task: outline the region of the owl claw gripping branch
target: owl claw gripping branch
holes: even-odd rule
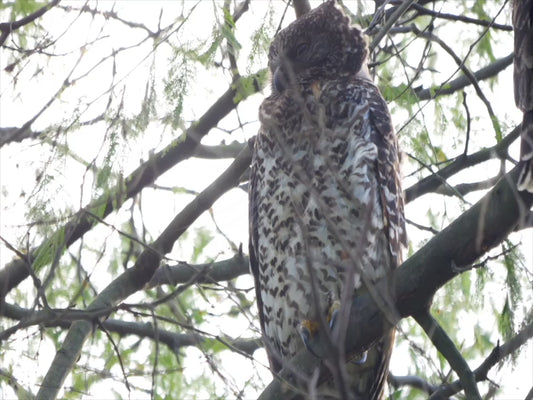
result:
[[[393,271],[401,262],[401,248],[406,242],[398,157],[398,146],[387,106],[379,91],[366,74],[368,48],[361,30],[353,26],[335,1],[329,0],[282,30],[273,41],[269,53],[269,67],[272,74],[272,94],[263,101],[259,113],[261,127],[256,139],[250,178],[250,265],[254,276],[260,321],[266,348],[273,372],[278,372],[303,347],[314,353],[309,344],[310,338],[321,330],[317,321],[326,321],[336,329],[346,325],[339,320],[344,313],[335,311],[331,299],[348,299],[364,289],[384,298],[382,304],[393,304],[390,281]],[[392,329],[362,356],[362,360],[346,364],[351,396],[356,399],[374,400],[382,398],[394,335]],[[331,390],[335,377],[325,385]]]

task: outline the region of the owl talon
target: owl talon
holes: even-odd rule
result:
[[[336,321],[340,308],[340,301],[336,300],[332,303],[332,304],[329,310],[328,317],[330,331],[331,329],[332,331],[335,325]]]
[[[309,341],[315,335],[319,328],[317,321],[307,320],[303,320],[299,327],[299,333],[302,341],[306,349],[313,355],[318,358],[320,358],[312,348]]]
[[[357,365],[361,365],[365,363],[367,359],[367,351],[365,351],[365,352],[361,354],[361,358],[357,360],[351,360],[350,362],[353,364]]]

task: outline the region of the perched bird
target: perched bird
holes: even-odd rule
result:
[[[520,161],[524,163],[518,180],[518,189],[533,192],[533,0],[514,0],[512,4],[512,18],[514,30],[514,92],[516,105],[523,113],[523,119],[521,129],[521,142]]]
[[[401,248],[406,239],[399,165],[399,150],[387,105],[367,73],[367,43],[362,31],[352,25],[335,0],[330,0],[295,21],[276,36],[269,50],[269,67],[272,74],[272,94],[262,102],[259,114],[261,126],[255,142],[250,181],[250,264],[254,276],[261,328],[273,372],[279,371],[291,357],[308,344],[308,340],[320,327],[340,323],[331,317],[358,292],[368,291],[384,305],[392,307],[391,274],[401,261]],[[368,351],[367,357],[347,365],[350,398],[369,400],[382,398],[395,332],[390,331]]]

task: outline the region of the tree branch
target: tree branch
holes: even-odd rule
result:
[[[299,18],[310,11],[311,10],[311,6],[310,5],[309,0],[293,0],[293,5],[296,17],[297,18]]]
[[[403,0],[399,6],[395,7],[393,12],[391,16],[387,18],[385,24],[376,34],[373,38],[371,43],[369,46],[371,53],[379,43],[387,34],[392,27],[398,20],[416,0]]]
[[[45,253],[53,244],[62,243],[61,249],[57,250],[62,252],[91,229],[98,221],[91,217],[85,210],[97,215],[102,219],[117,209],[128,199],[136,195],[145,187],[151,184],[161,175],[180,162],[192,156],[200,141],[208,132],[240,102],[253,93],[239,91],[239,84],[232,84],[228,90],[210,107],[202,117],[188,128],[183,136],[177,139],[164,149],[156,154],[149,160],[141,165],[120,184],[79,211],[72,216],[68,222],[37,247],[29,251],[25,259],[15,259],[0,270],[0,306],[1,308],[6,294],[29,275],[28,268],[33,268],[32,264],[39,254]],[[260,90],[264,84],[263,74],[261,72],[241,79],[253,82],[254,93]]]
[[[39,136],[43,132],[39,131],[33,131],[28,127],[25,126],[21,128],[13,127],[0,128],[0,147],[6,144],[13,142],[21,142],[28,138],[34,138]]]
[[[482,400],[475,381],[475,377],[467,363],[458,350],[455,345],[446,332],[431,315],[428,309],[413,315],[417,322],[423,329],[439,352],[445,357],[452,369],[456,372],[464,389],[467,400]]]
[[[493,349],[489,355],[474,372],[476,381],[482,381],[487,379],[489,370],[493,367],[500,361],[512,354],[528,340],[533,337],[533,322],[524,328],[515,336],[502,346],[498,345]],[[455,382],[441,386],[430,398],[430,400],[441,400],[457,393],[462,390],[461,382],[458,380]]]
[[[100,323],[101,327],[110,332],[116,333],[122,336],[135,335],[141,338],[147,338],[155,340],[165,344],[172,352],[177,353],[182,347],[193,346],[199,347],[209,341],[217,340],[231,349],[250,355],[257,349],[263,346],[260,338],[238,339],[226,338],[210,337],[196,333],[178,333],[158,328],[157,329],[150,323],[130,322],[110,318]],[[85,311],[80,312],[78,311],[77,315],[72,313],[73,310],[66,309],[64,310],[57,310],[56,316],[61,315],[64,317],[56,318],[50,315],[51,318],[43,319],[39,325],[47,327],[59,327],[65,329],[70,328],[73,321],[78,320]],[[40,319],[35,315],[41,313],[14,305],[6,303],[2,315],[8,318],[21,321],[36,320]],[[86,320],[91,319],[88,314]]]
[[[433,99],[439,96],[451,94],[472,84],[471,78],[463,74],[455,79],[437,86],[427,89],[419,88],[414,90],[417,97],[421,100],[428,100]],[[490,78],[497,75],[497,74],[505,69],[513,63],[513,53],[507,56],[497,60],[473,73],[472,76],[478,81]]]
[[[457,276],[461,269],[469,265],[486,252],[503,241],[526,218],[533,203],[533,194],[521,192],[517,192],[515,183],[520,170],[515,167],[512,171],[504,176],[495,187],[478,202],[441,232],[434,237],[396,270],[393,277],[396,308],[402,318],[418,313],[429,306],[436,291],[447,282]],[[329,374],[325,366],[328,356],[325,351],[328,347],[328,340],[319,333],[310,342],[310,346],[321,359],[315,357],[305,349],[297,354],[262,393],[259,399],[293,398],[295,394],[291,387],[301,387],[303,375],[305,381],[314,374],[318,374],[320,383],[328,378]],[[353,299],[346,335],[349,340],[345,343],[346,360],[366,350],[392,326],[399,321],[389,321],[374,302],[369,294],[364,294]]]
[[[205,189],[174,218],[159,237],[147,248],[140,254],[134,266],[126,271],[108,285],[94,300],[88,307],[87,312],[112,307],[130,295],[142,289],[150,279],[157,268],[163,255],[170,251],[174,243],[188,227],[224,193],[239,183],[240,176],[247,168],[251,160],[251,151],[247,146],[228,168],[210,185]],[[71,371],[80,355],[84,343],[92,330],[92,324],[88,321],[76,321],[71,326],[61,348],[57,353],[47,373],[37,394],[36,399],[55,399],[66,378]]]
[[[389,384],[393,386],[394,388],[398,388],[402,386],[409,386],[423,391],[428,394],[431,394],[437,390],[436,386],[430,383],[425,381],[417,376],[396,376],[389,372],[388,376],[388,380]]]
[[[192,265],[184,262],[177,265],[163,265],[156,270],[146,287],[149,288],[166,284],[174,285],[190,281],[193,277],[197,276],[199,278],[194,282],[201,283],[210,283],[228,280],[235,278],[241,275],[249,273],[249,257],[239,253],[232,258],[225,260],[206,264]]]
[[[229,144],[225,145],[218,145],[214,146],[202,145],[203,144],[198,145],[194,153],[194,157],[208,159],[235,158],[242,150],[248,144],[235,141]]]
[[[24,26],[33,22],[59,3],[60,0],[53,0],[53,1],[31,14],[17,21],[10,22],[4,23],[0,23],[0,46],[3,46],[9,35],[9,34],[23,26]]]
[[[502,159],[507,158],[507,150],[511,143],[520,136],[520,126],[515,128],[497,144],[489,148],[484,149],[466,156],[462,155],[454,159],[450,164],[436,172],[422,179],[418,182],[405,190],[404,194],[406,203],[407,203],[423,195],[434,191],[442,185],[445,180],[457,173],[467,168],[496,157]]]
[[[491,20],[482,20],[460,15],[437,12],[424,7],[418,4],[414,4],[410,7],[414,10],[416,10],[419,15],[428,15],[437,18],[449,20],[454,21],[458,21],[466,23],[471,24],[497,29],[510,32],[513,31],[513,27],[509,25],[504,25],[495,23]]]

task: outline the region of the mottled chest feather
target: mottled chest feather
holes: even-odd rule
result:
[[[398,216],[401,225],[392,227],[390,218],[391,212],[383,202],[390,200],[396,208],[401,208],[401,200],[392,197],[400,195],[398,188],[391,184],[392,191],[382,188],[384,178],[380,171],[392,170],[397,163],[396,144],[387,110],[377,90],[370,82],[362,80],[331,81],[319,87],[319,91],[310,87],[301,91],[297,97],[288,91],[267,98],[259,109],[262,128],[257,138],[252,170],[251,204],[252,246],[257,265],[256,277],[263,309],[263,329],[282,355],[292,355],[301,347],[295,328],[302,319],[317,318],[317,314],[326,313],[332,301],[341,297],[347,275],[351,277],[350,286],[357,289],[366,281],[375,282],[383,278],[397,264],[399,239],[403,231],[403,216]],[[393,138],[391,150],[394,154],[387,154],[378,146]],[[389,240],[391,227],[395,231],[396,241],[393,249]],[[397,184],[393,173],[385,179],[392,179]],[[385,167],[380,169],[380,161]]]

